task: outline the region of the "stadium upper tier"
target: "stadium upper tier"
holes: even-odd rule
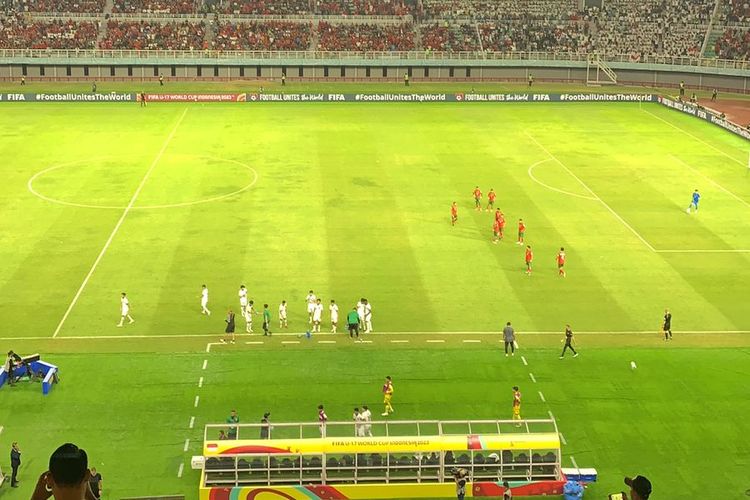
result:
[[[728,59],[750,58],[750,9],[746,0],[606,0],[601,8],[591,7],[581,10],[575,0],[348,0],[0,0],[0,48],[182,50],[296,50],[350,51],[505,52],[524,51],[584,54],[591,52],[626,55],[633,61],[656,56],[679,57],[715,56]]]

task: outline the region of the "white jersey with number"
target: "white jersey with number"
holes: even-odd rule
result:
[[[201,304],[202,306],[206,306],[208,302],[208,290],[207,288],[203,288],[201,294]]]
[[[313,313],[313,320],[318,322],[322,320],[323,305],[321,304],[314,304]]]
[[[247,290],[245,289],[240,289],[238,293],[240,304],[243,307],[247,306],[248,301],[247,300]]]
[[[331,319],[332,324],[333,323],[337,323],[338,321],[338,305],[336,304],[331,304],[329,307]]]
[[[285,304],[280,304],[279,307],[279,318],[282,319],[286,319],[287,317],[287,305]]]
[[[128,314],[129,312],[129,301],[127,297],[122,297],[121,300],[121,315],[124,316]]]
[[[316,304],[317,298],[315,294],[311,293],[306,297],[307,305],[308,314],[309,313],[315,312],[314,311]]]

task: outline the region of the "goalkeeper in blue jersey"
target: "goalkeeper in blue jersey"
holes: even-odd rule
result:
[[[699,211],[698,210],[698,205],[700,200],[701,194],[700,196],[699,192],[696,188],[692,195],[692,200],[686,211],[688,214],[692,210],[690,209],[694,207],[695,212]]]

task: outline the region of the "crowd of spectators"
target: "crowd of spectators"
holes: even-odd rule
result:
[[[735,28],[728,28],[719,39],[716,40],[715,49],[717,57],[724,59],[746,60],[750,59],[750,28],[741,29]]]
[[[416,3],[412,0],[316,0],[315,9],[317,13],[325,15],[348,15],[389,16],[401,16],[413,14],[415,10]]]
[[[471,19],[480,21],[487,20],[575,20],[581,18],[577,0],[526,0],[522,1],[512,0],[423,0],[423,14],[425,19]]]
[[[351,23],[333,24],[322,20],[318,25],[319,41],[317,49],[331,51],[403,51],[415,49],[415,36],[414,27],[411,23],[393,24],[373,24]]]
[[[477,35],[477,27],[473,24],[456,24],[443,22],[440,23],[421,26],[421,35],[422,47],[427,50],[452,52],[461,51],[478,51],[480,47]]]
[[[188,14],[196,12],[201,0],[114,0],[113,13],[131,13],[135,14],[140,13],[179,14]]]
[[[483,50],[490,52],[535,51],[549,52],[586,53],[591,48],[591,40],[588,23],[575,21],[536,21],[524,22],[518,21],[504,22],[487,22],[479,24],[479,29]]]
[[[105,4],[105,0],[21,0],[16,3],[16,9],[25,12],[40,12],[63,13],[99,13],[103,12]]]
[[[750,0],[724,0],[723,4],[725,9],[724,16],[725,20],[731,23],[747,23],[750,19]]]
[[[704,0],[610,0],[604,4],[603,10],[591,9],[587,13],[596,27],[596,34],[593,41],[594,47],[601,52],[624,54],[631,54],[635,59],[645,56],[694,56],[699,55],[714,5],[714,1]]]
[[[99,44],[101,49],[172,50],[198,50],[207,48],[204,23],[185,22],[169,22],[165,23],[138,21],[129,22],[110,19],[107,24],[107,35]]]
[[[283,21],[266,21],[264,22],[242,22],[238,23],[226,22],[220,23],[217,27],[217,32],[212,44],[214,49],[223,50],[307,50],[310,46],[312,34],[312,24]]]
[[[75,22],[71,20],[56,20],[48,22],[33,21],[20,14],[0,18],[0,48],[65,49],[94,49],[99,28],[96,22]]]
[[[215,10],[226,14],[249,15],[301,15],[310,14],[310,4],[308,0],[225,0],[219,4]]]

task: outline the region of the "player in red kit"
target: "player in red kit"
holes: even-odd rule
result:
[[[500,228],[500,224],[498,220],[495,220],[493,224],[493,234],[494,236],[492,242],[495,244],[497,244],[500,238],[500,234],[501,230]]]
[[[474,192],[473,190],[473,194],[475,202],[475,208],[477,211],[481,211],[481,201],[482,193],[478,186],[476,186]]]
[[[489,211],[494,208],[494,203],[496,198],[496,194],[492,188],[491,188],[488,193],[488,202],[487,206],[485,210]]]
[[[566,277],[566,272],[564,268],[565,262],[565,254],[564,247],[561,247],[560,250],[557,255],[556,259],[560,276]]]
[[[502,240],[504,235],[504,229],[506,222],[503,214],[501,211],[499,217],[496,221],[499,227],[499,230],[498,239]]]
[[[527,245],[525,253],[526,273],[527,275],[531,275],[532,271],[532,267],[531,269],[533,258],[533,253],[530,245]]]
[[[498,207],[495,212],[494,217],[496,221],[501,220],[499,219],[503,217],[503,215],[500,209]]]
[[[525,224],[522,219],[519,219],[518,226],[518,239],[516,243],[516,244],[521,245],[523,244],[526,228]]]
[[[458,216],[457,203],[454,201],[451,206],[451,223],[453,227],[457,221]]]

